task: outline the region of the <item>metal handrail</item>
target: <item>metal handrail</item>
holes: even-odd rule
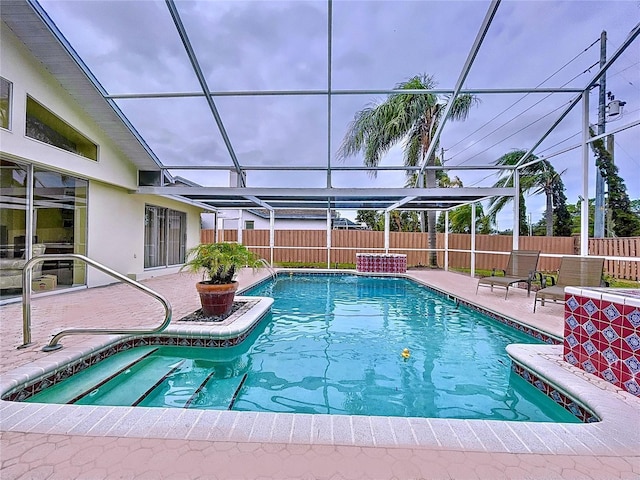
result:
[[[277,279],[277,275],[275,271],[270,265],[264,258],[260,258],[259,261],[268,271],[269,272],[272,279],[275,280]]]
[[[63,347],[57,342],[64,336],[82,334],[151,334],[161,332],[169,325],[172,315],[172,308],[168,300],[159,294],[138,282],[131,279],[83,255],[77,254],[44,254],[32,258],[26,262],[23,268],[23,289],[22,293],[23,305],[23,344],[17,348],[23,348],[31,344],[31,295],[32,271],[35,264],[50,260],[59,260],[74,259],[82,261],[109,275],[138,289],[161,302],[165,310],[165,318],[161,325],[154,329],[148,330],[135,329],[129,330],[101,329],[67,329],[56,334],[49,343],[41,350],[52,351]]]

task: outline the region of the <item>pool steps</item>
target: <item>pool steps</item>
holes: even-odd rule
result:
[[[42,390],[34,396],[29,398],[27,401],[32,402],[55,403],[63,403],[70,404],[74,403],[95,389],[97,385],[102,385],[137,362],[146,357],[158,349],[156,347],[144,347],[140,349],[133,349],[122,352],[122,355],[110,356],[96,363],[89,368],[80,371],[73,375],[74,383],[65,385],[58,383]]]

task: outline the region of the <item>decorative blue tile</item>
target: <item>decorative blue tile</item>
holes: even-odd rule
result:
[[[607,369],[602,372],[602,376],[603,378],[611,383],[617,384],[619,381],[618,379],[611,369]]]
[[[574,296],[572,296],[565,302],[566,306],[568,306],[571,311],[575,311],[578,308],[579,304],[579,303]]]
[[[624,383],[625,388],[628,392],[636,396],[640,396],[640,386],[635,379],[631,379]]]
[[[640,338],[636,333],[632,333],[632,334],[628,336],[624,339],[626,342],[634,352],[639,349],[640,349]]]
[[[633,326],[637,328],[640,327],[640,310],[636,309],[635,310],[628,314],[627,317],[630,322]]]
[[[632,356],[623,361],[627,366],[629,368],[630,372],[634,374],[638,374],[640,371],[640,362],[637,358]]]
[[[610,365],[614,363],[619,360],[619,358],[612,348],[606,348],[602,353],[602,354]]]
[[[614,329],[610,326],[607,326],[602,332],[603,336],[610,342],[612,342],[619,338],[619,336]]]
[[[580,406],[573,402],[572,402],[567,406],[568,410],[576,416],[581,417],[582,413],[582,409]]]
[[[572,334],[571,334],[566,337],[566,343],[572,348],[578,345],[579,343],[575,336]]]
[[[598,331],[597,330],[597,329],[593,323],[590,320],[583,324],[583,328],[589,336],[591,336]]]
[[[550,393],[551,398],[557,403],[562,405],[563,403],[563,397],[560,393],[555,390],[552,390]]]
[[[584,343],[583,342],[583,347],[589,356],[593,355],[594,354],[598,351],[594,344],[589,340]]]
[[[578,361],[574,354],[571,352],[566,355],[565,356],[565,360],[569,363],[575,366],[576,365],[578,364]]]
[[[584,309],[588,314],[590,316],[594,315],[598,310],[598,308],[592,300],[587,301],[583,306]]]
[[[565,321],[567,321],[566,322],[572,330],[576,328],[579,324],[578,322],[573,315],[569,315]]]
[[[540,390],[540,391],[545,392],[545,385],[542,381],[538,380],[535,380],[533,383],[534,386]]]
[[[584,370],[588,373],[594,374],[596,371],[596,369],[592,362],[589,359],[582,364]]]
[[[614,304],[610,304],[610,305],[606,307],[603,311],[606,317],[611,321],[612,321],[620,316],[620,313]]]

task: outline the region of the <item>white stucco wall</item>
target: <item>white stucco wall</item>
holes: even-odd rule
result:
[[[274,222],[274,230],[326,230],[326,219],[316,220],[286,219],[280,219],[276,218]],[[221,211],[218,216],[218,228],[222,228],[222,219],[224,219],[224,229],[238,229],[238,211],[230,211]],[[242,214],[242,226],[247,221],[254,221],[254,230],[267,230],[271,227],[269,218],[263,218],[245,210]],[[204,217],[203,228],[215,228],[212,217],[208,215]]]
[[[130,194],[124,190],[99,182],[90,182],[88,208],[89,213],[88,226],[89,235],[87,244],[89,257],[123,274],[134,274],[138,280],[154,276],[177,272],[179,267],[163,267],[144,270],[144,217],[146,204],[169,208],[187,213],[187,249],[196,245],[200,239],[200,226],[199,219],[200,209],[168,198],[155,196]],[[88,283],[92,286],[113,282],[113,279],[92,268],[88,275]]]
[[[62,87],[58,82],[30,53],[26,48],[4,24],[0,21],[0,38],[2,46],[0,50],[0,75],[13,84],[10,130],[0,129],[0,148],[5,158],[25,159],[34,164],[48,167],[87,179],[95,179],[132,189],[137,187],[137,171],[133,164],[124,157],[117,147],[102,131]],[[99,146],[98,162],[32,139],[25,136],[27,94]]]
[[[87,230],[87,256],[123,274],[133,274],[139,279],[177,271],[178,267],[144,270],[144,215],[145,203],[168,208],[187,213],[187,249],[200,241],[200,215],[202,209],[164,197],[145,195],[137,195],[128,193],[137,187],[137,168],[105,134],[62,87],[52,75],[39,63],[4,24],[0,21],[0,75],[13,84],[10,130],[0,129],[0,156],[5,159],[28,163],[89,180]],[[25,136],[27,94],[72,126],[99,146],[98,162],[32,139]],[[94,286],[115,281],[90,267],[87,276],[87,285]]]

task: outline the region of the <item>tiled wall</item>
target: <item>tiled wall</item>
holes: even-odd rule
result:
[[[374,254],[358,253],[356,256],[356,271],[361,272],[390,273],[405,273],[407,266],[407,259],[406,255],[400,254]]]
[[[640,290],[598,289],[583,289],[568,286],[565,290],[564,337],[564,360],[588,372],[598,376],[635,395],[640,397]]]

